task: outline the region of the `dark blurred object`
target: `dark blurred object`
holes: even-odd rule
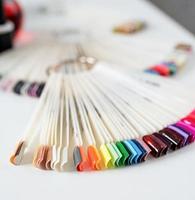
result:
[[[12,47],[13,39],[14,26],[12,22],[8,21],[7,21],[4,10],[4,1],[2,0],[0,0],[0,52],[4,51],[5,50],[10,49]]]
[[[21,29],[23,22],[23,15],[21,7],[16,0],[5,0],[4,2],[5,16],[8,20],[12,21],[14,25],[14,30],[15,34],[19,32],[18,31]]]
[[[193,33],[195,34],[195,25],[194,21],[195,17],[195,1],[193,0],[149,0],[156,5],[165,12],[176,20]]]

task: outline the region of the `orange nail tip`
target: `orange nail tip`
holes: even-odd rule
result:
[[[73,158],[75,166],[78,172],[79,171],[86,171],[90,169],[90,166],[86,155],[83,147],[80,146],[79,148],[78,146],[74,148],[73,154]]]
[[[38,148],[35,153],[33,161],[34,166],[38,167],[38,164],[40,157],[42,147],[38,147]]]
[[[90,165],[93,170],[98,170],[102,169],[101,160],[100,154],[99,153],[96,147],[94,146],[89,146],[87,150],[88,152],[88,156]]]
[[[15,165],[19,165],[21,162],[23,157],[24,151],[26,146],[24,141],[21,141],[17,146],[14,153],[10,158],[10,162]]]

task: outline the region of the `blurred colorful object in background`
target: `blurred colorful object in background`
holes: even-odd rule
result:
[[[7,19],[13,22],[14,26],[14,31],[16,35],[21,28],[23,23],[23,14],[22,9],[19,3],[15,0],[5,0],[4,3],[5,15]]]

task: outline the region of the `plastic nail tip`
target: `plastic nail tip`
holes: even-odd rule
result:
[[[152,136],[153,138],[156,143],[158,143],[161,149],[159,157],[160,156],[166,155],[168,151],[168,147],[162,140],[157,137],[153,135]]]
[[[130,140],[125,140],[124,142],[123,140],[123,144],[125,145],[127,152],[128,150],[129,156],[129,157],[126,162],[126,165],[132,165],[133,163],[134,158],[137,156],[137,153],[129,141]]]
[[[109,144],[106,144],[106,146],[111,156],[111,160],[113,167],[116,167],[117,165],[118,160],[120,159],[119,156],[115,150],[112,144],[111,143],[107,143]]]
[[[114,149],[117,154],[118,157],[115,163],[116,168],[117,167],[120,167],[120,163],[121,161],[122,155],[120,151],[116,145],[115,143],[111,143],[111,145],[112,145]]]
[[[169,140],[163,135],[159,133],[153,133],[154,136],[158,138],[162,141],[167,145],[168,151],[173,150],[174,150],[174,146],[172,142]]]
[[[169,68],[170,74],[171,75],[175,75],[177,72],[177,65],[173,62],[165,62],[162,64],[164,64]]]
[[[19,95],[21,94],[21,88],[24,86],[25,82],[23,81],[18,81],[13,88],[13,92]]]
[[[166,65],[160,64],[155,66],[151,69],[155,71],[156,71],[162,76],[169,76],[170,74],[170,70],[169,69]]]
[[[148,159],[148,158],[151,154],[151,150],[148,146],[143,140],[143,138],[137,138],[136,140],[141,146],[142,147],[143,147],[146,152],[146,154],[143,158],[142,161],[144,161]]]
[[[38,88],[36,93],[37,97],[40,97],[45,86],[45,83],[41,83]]]
[[[37,167],[38,169],[39,167],[39,165],[38,164],[41,158],[42,150],[42,146],[40,147],[38,147],[35,153],[33,161],[33,165]]]
[[[31,91],[31,96],[36,97],[37,97],[37,94],[36,93],[38,89],[39,85],[40,84],[36,83],[35,84]]]
[[[143,136],[143,139],[145,143],[149,146],[151,150],[151,155],[152,153],[153,157],[157,157],[156,158],[166,154],[168,149],[165,143],[153,135],[145,135],[147,136]]]
[[[127,141],[130,143],[136,152],[136,155],[132,161],[133,164],[136,164],[140,162],[142,156],[142,152],[135,142],[132,140]]]
[[[173,125],[169,125],[171,126],[168,126],[168,128],[176,132],[181,135],[184,139],[185,141],[184,140],[184,145],[185,145],[189,144],[191,139],[190,138],[190,134],[189,134],[184,131]]]
[[[175,150],[181,148],[183,145],[184,141],[183,141],[184,139],[179,136],[180,135],[176,133],[170,129],[166,128],[162,130],[159,132],[172,142],[174,146],[173,150]]]
[[[25,149],[26,146],[24,141],[21,141],[17,146],[14,153],[13,154],[10,159],[10,162],[15,165],[20,165],[22,161],[23,156]]]
[[[87,150],[88,154],[89,162],[90,165],[93,170],[101,170],[102,168],[101,157],[96,147],[94,146],[89,146]]]
[[[181,140],[181,144],[180,147],[181,147],[185,146],[186,140],[186,135],[185,137],[172,129],[171,130],[168,126],[167,128],[164,129],[168,131],[169,131],[174,137],[180,139]]]
[[[42,169],[46,170],[47,169],[46,166],[47,157],[49,148],[47,146],[43,146],[42,149],[39,161],[38,160],[38,165],[40,169]]]
[[[140,142],[139,142],[135,139],[131,140],[135,143],[141,152],[141,154],[137,161],[139,163],[145,161],[146,155],[147,157],[147,152],[141,144]]]
[[[189,116],[187,117],[182,119],[181,122],[182,122],[195,128],[195,117],[191,116]]]
[[[35,83],[31,83],[27,91],[28,96],[31,96],[32,98],[32,90],[35,85]]]
[[[112,158],[105,144],[102,144],[100,147],[100,152],[102,156],[104,163],[105,168],[113,168],[114,166],[112,164]]]
[[[46,160],[45,166],[47,170],[51,170],[52,168],[51,167],[52,153],[52,148],[50,147],[48,147],[47,159]]]
[[[173,125],[175,126],[192,135],[190,137],[190,142],[194,142],[195,138],[195,128],[182,122],[179,122]]]
[[[125,164],[129,156],[129,154],[125,147],[124,146],[122,142],[116,142],[116,145],[119,150],[120,151],[122,156],[118,164],[120,166],[125,166]]]
[[[37,168],[41,169],[46,170],[46,162],[47,158],[48,148],[47,146],[40,146],[37,151],[35,155],[33,163]]]
[[[75,166],[78,172],[79,171],[88,171],[90,167],[88,161],[87,156],[85,155],[84,148],[82,146],[78,147],[78,146],[74,148],[73,154],[73,158]]]

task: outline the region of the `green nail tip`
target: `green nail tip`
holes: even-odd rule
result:
[[[111,156],[111,158],[112,166],[115,167],[115,164],[118,158],[118,156],[113,146],[111,146],[113,145],[109,143],[107,144],[106,145],[106,146]]]
[[[177,67],[173,64],[169,64],[171,65],[167,65],[167,66],[169,69],[171,75],[174,75],[177,71]]]
[[[176,67],[169,67],[170,73],[172,75],[173,75],[178,71],[174,68]]]
[[[123,145],[122,142],[116,142],[116,146],[117,146],[122,155],[122,157],[119,162],[119,166],[124,166],[125,164],[125,162],[129,156],[129,154]]]
[[[114,149],[118,156],[117,161],[116,159],[115,165],[116,167],[120,167],[120,163],[122,156],[122,155],[115,143],[112,143],[112,145]]]

